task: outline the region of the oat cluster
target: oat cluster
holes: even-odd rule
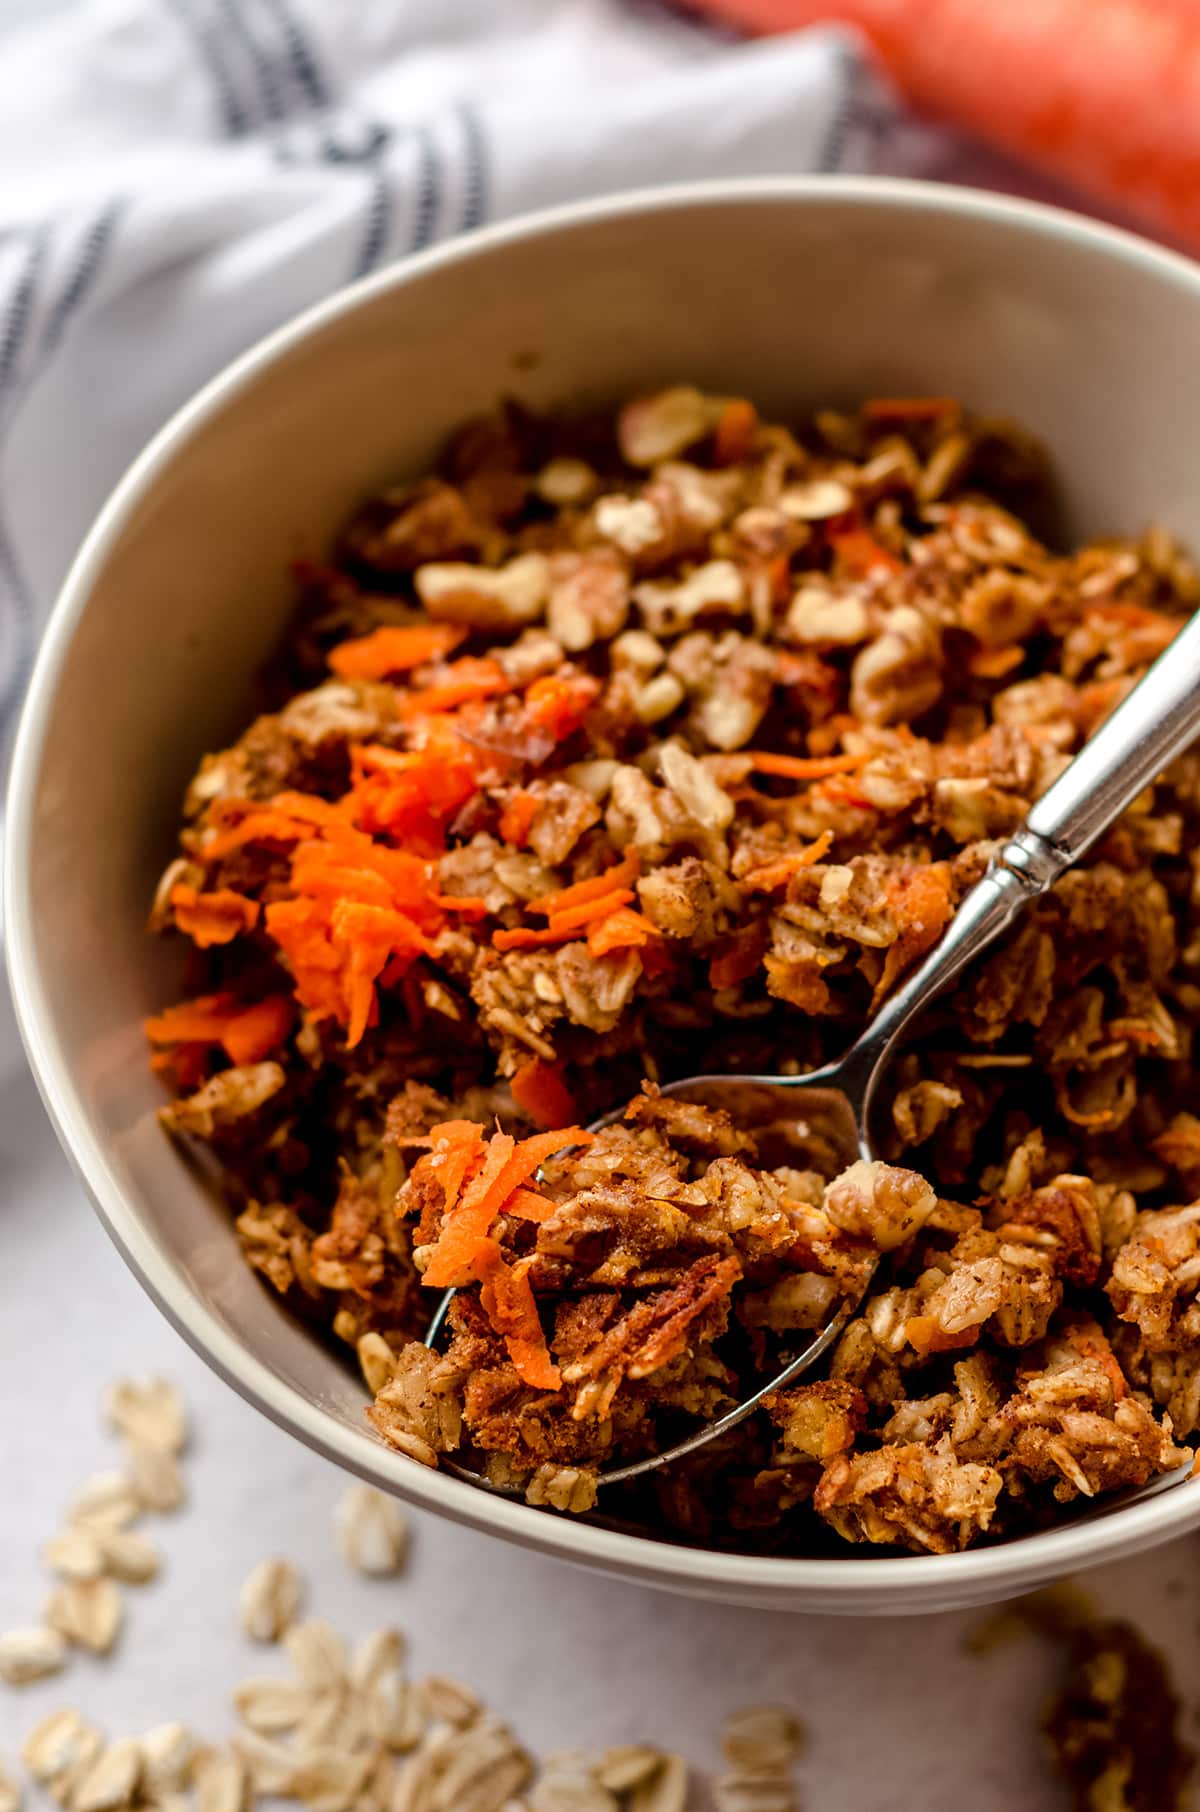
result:
[[[1175,634],[1200,597],[1195,571],[1162,530],[1056,552],[1044,461],[1022,433],[938,398],[880,399],[788,428],[761,420],[750,403],[677,386],[592,422],[536,421],[517,409],[462,430],[435,475],[372,499],[347,526],[329,564],[302,567],[298,616],[270,677],[269,709],[196,773],[151,922],[190,941],[189,993],[147,1023],[173,1134],[208,1145],[222,1166],[246,1259],[299,1313],[355,1350],[381,1435],[425,1464],[452,1452],[549,1509],[587,1511],[606,1462],[642,1453],[741,1394],[840,1302],[854,1310],[823,1380],[780,1399],[728,1441],[612,1508],[692,1540],[787,1552],[847,1541],[938,1552],[1040,1525],[1082,1502],[1184,1465],[1200,1419],[1200,1136],[1192,1052],[1200,1001],[1200,754],[1182,756],[928,1018],[895,1067],[875,1170],[842,1176],[818,1137],[798,1157],[751,1147],[720,1119],[686,1126],[642,1087],[699,1070],[802,1071],[842,1051],[944,928],[998,846]],[[637,1098],[630,1121],[555,1168],[553,1134]],[[412,1344],[445,1282],[463,1285],[448,1350],[432,1359]]]

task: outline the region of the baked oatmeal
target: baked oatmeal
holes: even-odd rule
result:
[[[656,1084],[701,1070],[799,1073],[838,1055],[941,932],[997,847],[1197,607],[1197,574],[1164,532],[1051,551],[1051,498],[1040,450],[1011,425],[970,418],[949,398],[883,399],[787,428],[762,421],[751,403],[677,386],[593,421],[538,420],[516,407],[461,430],[436,475],[386,491],[349,522],[328,564],[301,566],[296,621],[269,678],[268,710],[196,773],[150,922],[190,941],[187,998],[147,1022],[170,1130],[212,1154],[248,1261],[296,1311],[356,1352],[380,1437],[430,1466],[450,1453],[546,1507],[591,1509],[600,1468],[648,1453],[732,1404],[840,1306],[849,1318],[822,1378],[776,1394],[750,1422],[660,1476],[604,1494],[605,1512],[692,1541],[786,1552],[865,1542],[940,1553],[1038,1526],[1085,1501],[1190,1463],[1200,1409],[1200,1106],[1190,1053],[1200,1006],[1200,753],[1185,754],[927,1018],[893,1067],[878,1133],[881,1161],[841,1168],[817,1135],[802,1152],[770,1150],[724,1114],[658,1095]],[[442,1289],[458,1285],[441,1351],[419,1342]],[[590,1138],[583,1127],[626,1101],[625,1119]]]

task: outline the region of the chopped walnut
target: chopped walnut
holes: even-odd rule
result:
[[[627,404],[617,418],[617,439],[622,456],[631,466],[650,467],[676,456],[706,436],[715,424],[720,408],[720,403],[689,386],[677,386]]]
[[[549,600],[546,609],[547,627],[564,649],[575,654],[589,648],[597,641],[608,641],[623,629],[628,615],[630,592],[628,575],[620,560],[601,549],[591,553],[556,556],[551,565]]]
[[[736,613],[741,611],[746,601],[745,585],[740,569],[730,560],[712,560],[698,567],[681,581],[645,580],[633,588],[633,600],[649,633],[660,638],[678,635],[707,613]]]
[[[544,555],[534,552],[517,556],[502,567],[492,568],[459,563],[427,564],[417,569],[415,576],[416,589],[427,614],[436,621],[448,621],[490,631],[513,629],[535,622],[545,610],[550,588],[550,568]]]
[[[857,655],[851,673],[850,705],[854,714],[867,724],[911,723],[934,705],[942,694],[941,639],[928,619],[910,605],[893,608],[884,621],[882,632]]]

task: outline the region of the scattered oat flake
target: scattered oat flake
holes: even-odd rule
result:
[[[292,1563],[283,1558],[271,1558],[259,1563],[244,1580],[239,1597],[239,1616],[243,1632],[253,1640],[264,1643],[278,1642],[286,1635],[298,1616],[304,1597],[303,1578]]]
[[[322,1619],[311,1619],[292,1628],[286,1635],[285,1642],[289,1660],[299,1679],[314,1690],[325,1690],[342,1686],[347,1674],[347,1659],[344,1643],[332,1625]]]
[[[164,1792],[180,1790],[188,1784],[196,1743],[191,1731],[181,1722],[173,1721],[159,1725],[144,1733],[139,1739],[143,1765],[143,1787],[158,1800]]]
[[[178,1455],[186,1447],[188,1436],[188,1419],[182,1396],[174,1385],[165,1379],[148,1377],[118,1381],[109,1387],[104,1396],[104,1410],[114,1429],[134,1448]]]
[[[662,1766],[665,1759],[663,1752],[647,1745],[614,1746],[601,1753],[593,1766],[593,1773],[598,1782],[612,1792],[621,1793],[651,1779]]]
[[[101,1527],[105,1528],[122,1527],[137,1516],[141,1507],[129,1474],[124,1471],[113,1469],[97,1472],[89,1476],[73,1495],[67,1506],[67,1517],[71,1524],[88,1528]]]
[[[276,1676],[255,1676],[242,1681],[235,1690],[233,1697],[238,1714],[249,1728],[262,1735],[271,1735],[294,1728],[301,1720],[312,1699],[312,1690],[303,1681]]]
[[[182,1473],[175,1455],[167,1451],[148,1447],[138,1447],[131,1450],[128,1457],[128,1484],[136,1510],[146,1510],[161,1514],[168,1514],[180,1509],[186,1497]]]
[[[798,1802],[794,1786],[786,1774],[770,1771],[763,1773],[747,1771],[732,1771],[713,1782],[713,1799],[716,1812],[797,1812]]]
[[[80,1782],[72,1798],[72,1812],[112,1812],[131,1803],[140,1781],[142,1772],[142,1753],[137,1738],[127,1737],[116,1741],[107,1747]]]
[[[156,1577],[161,1565],[161,1552],[151,1538],[138,1530],[113,1530],[98,1537],[104,1571],[114,1578],[132,1586],[147,1583]]]
[[[123,1601],[118,1587],[110,1578],[64,1581],[51,1594],[45,1606],[46,1624],[73,1645],[98,1653],[107,1653],[114,1645],[123,1620]]]
[[[85,1722],[78,1711],[72,1708],[64,1708],[50,1714],[38,1722],[28,1734],[22,1746],[21,1758],[26,1768],[36,1781],[45,1783],[75,1767],[81,1760],[94,1757],[102,1746],[99,1732]]]
[[[420,1690],[430,1716],[435,1721],[449,1724],[457,1728],[466,1728],[482,1711],[481,1701],[467,1686],[446,1676],[430,1675],[421,1680]]]
[[[191,1780],[195,1796],[195,1812],[244,1812],[248,1796],[248,1773],[245,1761],[235,1750],[221,1748],[206,1748],[195,1754],[191,1769]]]
[[[73,1524],[54,1536],[44,1545],[43,1558],[50,1570],[66,1579],[88,1579],[96,1577],[106,1570],[99,1532],[85,1524]]]
[[[803,1730],[798,1720],[787,1708],[766,1705],[743,1709],[726,1719],[721,1732],[721,1751],[732,1768],[753,1772],[784,1771],[793,1764],[803,1748]]]
[[[625,1812],[684,1812],[688,1795],[688,1770],[684,1759],[676,1754],[666,1754],[660,1771],[633,1788],[627,1800]]]
[[[408,1519],[395,1500],[371,1486],[355,1482],[344,1491],[336,1512],[336,1532],[339,1549],[346,1562],[356,1570],[372,1576],[386,1577],[395,1575],[402,1569],[407,1553],[409,1537]]]
[[[66,1659],[66,1643],[56,1630],[42,1626],[12,1629],[0,1635],[0,1679],[9,1684],[23,1684],[54,1674],[62,1668]]]
[[[373,1632],[362,1640],[355,1652],[350,1671],[351,1685],[360,1690],[371,1690],[386,1676],[395,1673],[403,1667],[407,1654],[407,1642],[402,1632],[392,1627],[383,1627]]]

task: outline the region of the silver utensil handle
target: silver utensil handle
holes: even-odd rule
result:
[[[1150,782],[1200,734],[1200,612],[1193,616],[1128,696],[1086,743],[1063,773],[1033,806],[1026,821],[1028,830],[1062,851],[1064,868],[1087,850]]]
[[[1200,615],[1195,615],[1031,810],[1024,824],[998,853],[987,873],[963,899],[946,934],[883,1006],[850,1056],[864,1078],[929,1001],[947,988],[974,958],[990,947],[1030,900],[1041,894],[1102,835],[1160,771],[1200,736]]]

